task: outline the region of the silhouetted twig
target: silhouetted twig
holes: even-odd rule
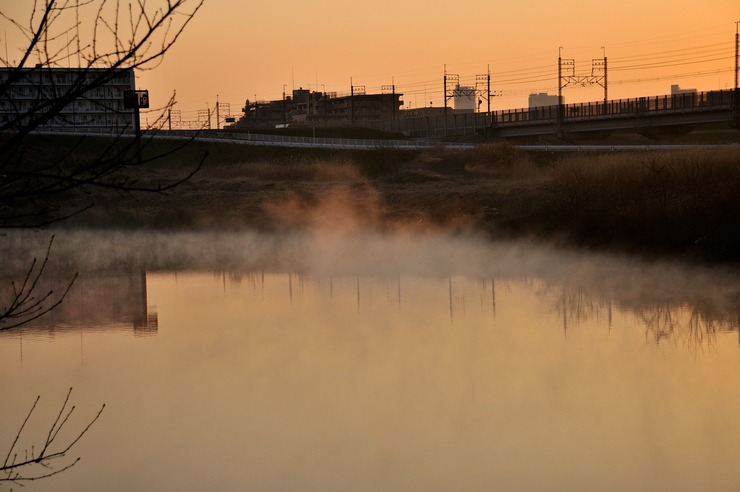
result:
[[[14,328],[30,322],[44,315],[60,305],[69,292],[77,277],[76,273],[62,293],[56,296],[53,290],[39,292],[41,281],[48,263],[54,236],[52,236],[48,245],[45,256],[41,262],[34,258],[23,280],[19,282],[11,281],[12,293],[8,305],[0,310],[0,331]]]
[[[68,407],[72,391],[70,388],[63,403],[42,444],[38,447],[34,444],[20,451],[17,447],[22,435],[40,400],[40,396],[37,397],[21,425],[0,468],[0,483],[5,482],[20,484],[50,477],[58,474],[72,467],[80,461],[80,456],[70,462],[64,463],[60,460],[65,457],[100,417],[105,407],[104,403],[97,413],[81,431],[75,433],[73,438],[57,447],[53,446],[62,429],[68,424],[76,406]]]

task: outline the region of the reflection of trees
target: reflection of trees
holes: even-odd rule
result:
[[[674,338],[675,334],[680,327],[681,323],[679,322],[677,310],[673,309],[668,305],[660,305],[652,308],[647,308],[640,312],[636,313],[638,317],[646,327],[646,338],[651,339],[656,343]]]
[[[604,310],[608,307],[609,320],[611,321],[611,305],[606,305],[601,301],[595,299],[582,291],[563,288],[559,299],[560,311],[563,321],[563,328],[567,332],[569,325],[575,325],[603,317]]]
[[[636,302],[613,300],[605,300],[606,296],[592,289],[570,286],[548,287],[539,290],[540,296],[544,297],[562,319],[564,329],[588,322],[598,322],[607,319],[610,327],[612,322],[612,310],[617,309],[633,315],[646,330],[646,339],[657,344],[662,343],[682,344],[689,348],[698,349],[715,343],[717,334],[737,331],[740,335],[740,329],[733,303],[712,302],[706,299],[695,299],[691,302],[681,299],[670,302],[662,298],[653,302],[645,299]]]
[[[708,345],[713,345],[716,341],[716,336],[722,332],[738,331],[738,325],[727,319],[721,319],[711,316],[695,307],[662,305],[644,310],[637,315],[646,328],[646,338],[657,343],[665,341],[675,343],[682,343],[688,348],[698,349]]]

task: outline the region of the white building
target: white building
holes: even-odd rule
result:
[[[0,68],[0,129],[4,129],[26,125],[36,115],[47,111],[55,101],[60,101],[69,96],[80,83],[89,83],[104,74],[107,69],[89,69],[36,67],[20,69],[17,73],[15,68]],[[109,81],[84,93],[59,109],[58,114],[40,126],[41,129],[108,129],[112,132],[134,127],[134,117],[133,110],[124,108],[124,91],[135,90],[134,69],[123,69],[117,71]]]
[[[471,87],[457,85],[453,91],[453,99],[455,112],[464,113],[474,113],[476,108],[476,92],[475,87]]]
[[[546,93],[538,93],[536,94],[530,94],[528,97],[528,107],[531,108],[539,107],[554,106],[559,104],[557,95],[550,95]]]

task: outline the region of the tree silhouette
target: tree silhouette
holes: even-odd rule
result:
[[[54,236],[52,236],[43,259],[34,258],[24,277],[18,281],[10,281],[10,289],[5,303],[0,306],[0,331],[7,330],[21,326],[39,318],[52,310],[61,304],[77,278],[76,273],[60,293],[53,290],[40,290],[40,283],[45,272],[49,259]]]
[[[110,189],[126,192],[162,192],[190,178],[200,167],[205,157],[178,178],[153,186],[140,185],[131,174],[159,155],[141,160],[142,141],[138,129],[126,128],[105,138],[102,148],[92,156],[79,154],[85,138],[74,137],[66,150],[48,149],[35,133],[60,115],[69,105],[114,80],[123,70],[144,70],[156,67],[178,39],[203,4],[205,0],[136,0],[128,2],[112,0],[28,0],[25,19],[19,19],[0,10],[0,27],[6,35],[9,30],[20,34],[26,42],[16,51],[0,56],[0,104],[4,111],[0,124],[0,228],[41,226],[64,219],[94,205],[94,199],[70,212],[60,205],[72,192],[85,193],[92,188]],[[71,388],[44,440],[27,446],[19,444],[38,403],[37,398],[19,429],[0,467],[0,481],[16,484],[48,478],[74,466],[80,459],[65,460],[73,448],[99,418],[105,405],[80,431],[65,439],[62,430],[69,426],[75,407],[68,408]],[[0,302],[0,330],[16,327],[44,315],[63,302],[76,277],[72,278],[63,292],[45,291],[40,287],[50,256],[52,237],[43,260],[34,259],[23,278],[12,282],[7,303]],[[12,87],[23,79],[39,81],[29,103],[19,105],[12,97]],[[62,86],[54,86],[53,70],[72,66],[74,61],[74,70],[67,70],[73,81]],[[174,94],[160,114],[175,102]],[[161,115],[153,126],[162,123]]]
[[[47,435],[42,441],[24,445],[21,444],[27,425],[32,417],[41,397],[37,397],[21,425],[0,467],[0,484],[7,482],[18,484],[47,478],[60,473],[70,468],[80,461],[79,457],[65,460],[73,448],[100,417],[105,407],[104,403],[95,416],[79,431],[73,432],[70,437],[60,437],[60,434],[69,422],[76,408],[74,405],[69,406],[72,388],[70,388],[62,405],[54,420],[49,427]]]
[[[204,0],[139,0],[124,3],[114,0],[35,0],[26,2],[25,18],[19,19],[0,10],[0,26],[4,33],[15,31],[25,42],[19,47],[0,56],[0,103],[3,109],[0,125],[0,228],[39,227],[65,219],[95,205],[94,189],[124,192],[163,192],[190,178],[202,165],[205,155],[189,169],[167,181],[158,180],[152,185],[140,183],[136,176],[141,176],[149,162],[164,155],[151,155],[142,161],[140,151],[150,141],[132,133],[133,128],[125,128],[109,135],[95,146],[86,145],[85,137],[66,137],[64,149],[53,147],[36,133],[56,118],[73,102],[85,98],[88,93],[109,83],[124,70],[146,70],[156,67],[178,39],[203,4]],[[61,303],[73,282],[62,292],[39,292],[40,282],[49,261],[51,242],[43,260],[34,259],[24,278],[11,282],[8,301],[0,304],[0,330],[15,327],[41,316]],[[22,105],[13,100],[13,85],[24,79],[39,81],[32,94]],[[54,86],[54,77],[42,77],[57,68],[69,68],[73,61],[75,68],[66,72],[72,80],[62,86]],[[168,107],[174,104],[174,94],[152,126],[160,125]],[[167,152],[176,152],[185,143]]]
[[[80,154],[84,138],[73,139],[67,150],[49,149],[49,143],[38,142],[37,132],[60,115],[69,105],[111,82],[125,70],[147,70],[156,67],[175,43],[203,4],[204,0],[140,0],[124,3],[111,0],[36,0],[28,3],[27,20],[21,21],[0,11],[0,23],[23,36],[25,43],[13,55],[0,56],[0,65],[6,67],[0,80],[0,103],[3,107],[3,119],[0,123],[0,227],[36,227],[64,219],[94,205],[94,199],[72,211],[65,210],[59,204],[71,193],[100,188],[132,192],[161,192],[179,184],[199,169],[202,159],[172,181],[155,185],[141,185],[132,175],[161,154],[142,161],[141,150],[149,141],[131,133],[134,127],[124,128],[108,136],[102,147],[93,156]],[[22,106],[12,98],[12,86],[22,80],[31,81],[34,94]],[[74,64],[76,69],[68,71],[72,80],[63,85],[55,85],[52,70]],[[162,125],[168,108],[175,103],[173,95],[154,120],[153,129]]]

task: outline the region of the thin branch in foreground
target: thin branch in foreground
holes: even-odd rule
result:
[[[81,431],[75,433],[73,437],[66,444],[62,444],[58,450],[52,450],[52,445],[62,429],[69,423],[69,419],[76,407],[67,408],[73,388],[70,388],[62,405],[55,419],[50,428],[45,441],[38,452],[36,447],[33,443],[22,451],[23,458],[19,460],[18,443],[29,421],[37,407],[41,396],[37,397],[22,423],[0,469],[0,483],[8,482],[20,485],[24,482],[39,480],[56,475],[76,465],[82,459],[78,456],[71,462],[61,464],[61,467],[54,468],[80,440],[100,417],[105,407],[104,403],[97,413]]]
[[[79,274],[75,274],[65,289],[58,297],[54,299],[54,290],[39,293],[39,284],[44,274],[50,255],[54,237],[53,235],[49,242],[45,256],[43,260],[37,268],[38,260],[34,258],[23,281],[18,285],[12,281],[13,295],[8,306],[0,310],[0,331],[12,329],[28,323],[37,319],[49,312],[61,304],[68,294]]]

